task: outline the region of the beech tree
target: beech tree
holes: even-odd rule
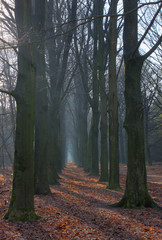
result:
[[[148,193],[147,187],[145,146],[148,146],[148,116],[147,90],[145,91],[141,76],[144,62],[158,47],[161,42],[162,38],[153,30],[155,38],[149,40],[151,47],[145,54],[141,50],[141,46],[147,39],[149,32],[160,13],[161,3],[155,2],[158,8],[150,18],[150,22],[146,24],[147,28],[144,32],[138,27],[142,17],[138,18],[138,14],[144,16],[138,9],[139,0],[124,0],[124,25],[123,41],[124,46],[125,84],[125,103],[123,98],[124,86],[123,82],[124,69],[118,82],[120,66],[117,74],[117,65],[121,65],[117,59],[119,44],[122,45],[118,31],[118,25],[121,29],[123,21],[117,22],[118,17],[117,12],[119,0],[106,1],[102,0],[71,1],[37,0],[15,0],[16,27],[11,13],[12,9],[7,2],[6,8],[12,20],[8,25],[7,20],[7,15],[3,12],[5,26],[18,37],[15,44],[9,43],[6,47],[12,47],[17,55],[18,59],[17,83],[14,91],[1,84],[6,90],[0,89],[1,93],[10,95],[9,100],[12,105],[11,95],[15,98],[17,105],[17,115],[16,124],[12,195],[9,208],[4,218],[11,220],[33,220],[38,218],[34,212],[34,189],[36,194],[46,194],[50,193],[49,183],[54,184],[58,183],[59,174],[65,165],[68,153],[72,154],[76,164],[92,175],[100,175],[100,181],[108,181],[108,153],[110,157],[109,189],[120,189],[119,178],[119,136],[120,138],[120,153],[126,144],[126,139],[123,147],[123,120],[125,115],[124,127],[126,131],[128,143],[127,150],[127,157],[123,154],[122,159],[127,160],[128,166],[126,188],[123,198],[115,206],[126,207],[153,207],[157,206]],[[151,124],[160,126],[161,117],[160,113],[161,107],[159,91],[152,95],[150,107],[154,118]],[[6,153],[8,150],[5,141],[5,132],[2,126],[0,134]],[[3,114],[9,103],[1,97]],[[70,97],[66,94],[72,82],[74,88]],[[3,76],[9,77],[8,69],[4,65]],[[147,88],[158,89],[159,80],[154,87],[148,84]],[[118,110],[118,96],[123,106]],[[109,147],[108,140],[108,113],[109,115]],[[17,62],[14,55],[14,66],[17,70]],[[6,45],[5,39],[2,39],[2,43]],[[101,168],[99,168],[99,152]],[[122,88],[122,95],[118,94]],[[118,59],[124,57],[118,55]],[[102,141],[98,141],[100,135]],[[146,68],[145,72],[151,71]],[[5,165],[3,159],[1,164]]]
[[[37,41],[36,52],[36,66],[37,70],[36,75],[37,80],[36,93],[36,108],[35,131],[35,161],[34,174],[34,178],[35,194],[46,194],[50,193],[48,181],[48,106],[47,85],[47,81],[45,73],[46,73],[45,62],[45,40],[44,42],[45,36],[45,0],[36,0],[34,4],[34,15],[33,19],[34,21],[34,29],[35,41]]]
[[[105,66],[108,66],[105,63],[107,59],[105,55],[106,55],[105,50],[105,44],[106,46],[104,39],[105,36],[103,26],[104,28],[103,19],[104,18],[100,18],[98,21],[99,48],[98,51],[98,71],[99,83],[100,103],[100,116],[101,114],[100,121],[100,133],[101,137],[100,144],[100,160],[101,170],[100,177],[100,181],[108,181],[108,121],[107,114],[108,116],[107,109],[108,101],[106,93],[106,89],[105,70]],[[104,1],[100,1],[100,3],[98,7],[98,15],[102,16],[104,11]]]
[[[15,0],[15,13],[17,29],[18,39],[18,74],[16,88],[11,94],[15,97],[17,105],[16,132],[14,160],[13,175],[12,194],[8,211],[7,212],[4,217],[5,219],[14,220],[33,220],[38,218],[34,212],[34,173],[34,151],[33,146],[34,138],[35,104],[36,75],[35,60],[35,47],[32,41],[32,30],[33,26],[32,11],[32,1],[27,1]]]
[[[123,35],[124,47],[125,80],[125,91],[126,113],[125,119],[124,126],[126,130],[128,138],[128,149],[127,151],[128,165],[125,195],[117,205],[117,206],[128,207],[155,207],[156,205],[150,196],[147,189],[147,182],[145,161],[144,144],[144,112],[142,100],[141,87],[141,72],[143,64],[145,60],[158,46],[161,42],[162,38],[161,36],[154,45],[148,52],[143,55],[139,54],[139,47],[152,25],[156,17],[160,11],[162,5],[161,3],[159,7],[149,25],[140,40],[138,40],[138,27],[137,12],[138,0],[124,0],[124,31]]]
[[[11,34],[13,39],[17,38],[15,37],[16,31],[15,20],[13,10],[13,3],[2,0],[1,3],[1,8],[0,12],[1,18],[1,25],[0,23],[1,33],[0,39],[1,43],[0,60],[0,80],[1,88],[11,91],[14,89],[16,80],[17,70],[17,61],[15,61],[16,57],[16,51],[14,48],[8,49],[8,43],[7,39],[9,39]],[[12,166],[13,160],[13,153],[15,137],[15,113],[16,108],[15,99],[10,95],[6,95],[5,93],[1,93],[0,100],[1,109],[0,118],[1,118],[0,139],[1,143],[0,144],[1,160],[3,164],[3,167],[7,167],[11,164]]]
[[[85,24],[78,28],[76,30],[74,37],[75,53],[76,61],[78,65],[78,68],[80,77],[78,77],[78,86],[82,89],[76,90],[80,92],[82,91],[82,96],[84,93],[84,104],[81,106],[85,109],[82,112],[82,116],[84,120],[84,128],[82,125],[82,134],[84,131],[84,137],[82,136],[84,139],[85,137],[84,143],[82,143],[82,150],[83,148],[83,144],[87,143],[85,148],[84,146],[84,152],[81,157],[82,159],[84,169],[87,173],[91,171],[92,163],[92,155],[91,140],[92,140],[90,132],[92,132],[92,128],[90,126],[90,130],[89,135],[88,132],[88,103],[91,108],[92,102],[92,100],[90,94],[89,82],[91,77],[91,68],[89,62],[91,62],[91,55],[92,51],[90,50],[91,46],[90,25],[92,24],[90,23],[89,22],[88,26]],[[90,12],[89,9],[87,9],[83,11],[82,6],[83,8],[82,3],[79,7],[81,8],[78,14],[80,18],[88,17]],[[87,133],[89,136],[86,136]],[[79,106],[77,107],[80,107],[80,103]]]
[[[46,21],[47,27],[47,38],[50,38],[46,42],[47,52],[47,56],[49,63],[49,70],[50,86],[49,90],[50,95],[49,114],[49,131],[48,136],[49,140],[48,145],[48,150],[49,172],[49,183],[53,184],[57,183],[57,179],[58,177],[57,172],[62,170],[62,163],[61,152],[62,150],[60,129],[61,123],[61,115],[60,113],[62,101],[62,97],[64,94],[63,90],[63,86],[65,79],[68,62],[69,53],[71,45],[73,33],[73,29],[75,25],[77,5],[77,0],[73,0],[72,2],[64,2],[60,5],[58,1],[54,2],[51,0],[47,3],[47,17]],[[67,24],[65,24],[65,29],[61,28],[62,20],[66,21],[67,18]],[[68,11],[63,11],[62,5],[67,7]],[[59,24],[59,30],[57,31],[55,24]],[[57,38],[53,37],[53,34],[58,34]],[[50,27],[54,31],[49,31]],[[55,19],[55,22],[52,20]]]
[[[117,22],[117,16],[111,16],[110,19],[109,42],[109,101],[108,105],[109,113],[109,131],[110,153],[110,171],[109,184],[109,188],[113,189],[117,189],[120,188],[119,179],[119,142],[118,135],[119,137],[118,129],[119,131],[118,114],[118,104],[117,83],[116,57],[117,53],[117,39],[118,35]],[[110,13],[113,15],[117,14],[117,8],[118,0],[112,0],[111,2],[110,9]]]
[[[75,128],[77,147],[77,157],[76,155],[77,161],[77,165],[84,168],[85,167],[87,148],[88,135],[87,132],[87,119],[88,107],[88,103],[84,89],[82,83],[79,73],[78,75],[77,73],[74,79],[75,86],[74,99],[75,109],[74,107],[75,121]]]
[[[93,30],[93,56],[92,75],[92,81],[93,97],[91,106],[92,108],[92,120],[91,124],[92,132],[92,155],[91,172],[89,172],[93,175],[99,175],[99,165],[98,146],[98,134],[99,118],[100,114],[99,113],[99,88],[98,69],[98,65],[97,67],[98,61],[97,57],[98,49],[98,23],[96,19],[93,24],[94,25]],[[99,14],[98,10],[99,6],[99,1],[95,0],[94,0],[93,13],[94,16],[98,16]]]
[[[99,107],[99,96],[100,85],[101,81],[103,86],[104,85],[103,80],[104,82],[104,59],[102,53],[103,47],[103,33],[101,37],[102,27],[102,18],[98,19],[94,19],[98,16],[103,14],[104,3],[94,0],[92,5],[92,1],[87,1],[87,9],[83,11],[86,17],[93,17],[94,21],[82,27],[79,32],[76,33],[75,40],[76,59],[78,63],[82,82],[84,89],[90,108],[92,111],[91,117],[91,121],[88,138],[87,151],[87,155],[85,164],[84,169],[92,175],[99,175],[99,148],[98,144],[99,134],[99,120],[100,116]],[[107,105],[104,101],[104,107]],[[99,77],[101,80],[99,84]],[[104,149],[105,153],[107,151]],[[100,49],[101,51],[99,55]]]

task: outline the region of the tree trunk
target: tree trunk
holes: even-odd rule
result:
[[[87,120],[88,104],[85,92],[84,91],[84,90],[81,79],[79,76],[76,76],[74,80],[76,88],[76,92],[74,101],[75,105],[75,111],[77,124],[76,125],[76,133],[78,141],[78,164],[79,167],[85,167],[86,160],[87,144],[88,140],[87,129]]]
[[[117,89],[117,85],[116,64],[116,58],[117,52],[116,48],[117,44],[117,18],[117,16],[110,17],[110,39],[109,48],[110,46],[109,55],[109,130],[110,152],[110,169],[109,184],[109,188],[112,189],[116,189],[120,188],[119,177],[119,138],[118,140],[119,135],[118,131],[119,127],[118,118],[118,104]],[[117,10],[117,6],[118,0],[114,0],[116,1],[111,1],[111,14],[116,14]]]
[[[100,130],[101,139],[100,150],[100,160],[101,170],[100,177],[100,181],[108,181],[108,152],[107,133],[108,130],[107,125],[107,98],[105,90],[105,78],[104,74],[105,70],[105,58],[104,49],[105,51],[104,45],[104,41],[103,22],[103,18],[100,18],[98,21],[98,25],[99,37],[98,35],[99,40],[99,44],[98,61],[99,80],[100,92],[100,111],[101,115]],[[98,6],[98,13],[99,15],[103,15],[104,1],[100,1],[99,5]]]
[[[48,115],[48,164],[49,162],[48,170],[48,174],[49,184],[58,184],[58,175],[57,171],[58,151],[59,144],[58,143],[58,136],[59,126],[58,115],[60,111],[60,96],[57,90],[58,74],[60,67],[58,64],[59,63],[59,59],[57,59],[57,54],[59,55],[56,48],[56,40],[50,38],[51,31],[48,31],[49,28],[54,28],[53,16],[54,10],[54,2],[51,0],[47,2],[46,3],[46,9],[47,7],[46,16],[46,24],[47,38],[49,38],[46,42],[47,51],[49,64],[49,69],[50,87]]]
[[[91,175],[95,175],[98,176],[99,174],[99,164],[98,159],[99,161],[98,156],[98,130],[99,118],[99,114],[98,109],[94,108],[93,108],[92,125],[92,136],[91,140],[92,146],[91,144],[92,150],[92,162],[90,172]]]
[[[86,160],[87,146],[88,140],[87,125],[87,100],[88,99],[84,98],[83,103],[82,118],[81,134],[82,148],[83,165],[84,168],[85,166]]]
[[[98,23],[96,19],[94,22],[94,41],[93,60],[93,71],[92,82],[93,94],[92,119],[92,158],[91,175],[99,175],[99,170],[98,147],[98,134],[99,116],[99,90],[98,71],[98,65],[97,67],[98,61],[97,57],[98,49],[97,51],[98,32]],[[94,2],[94,7],[93,12],[94,10],[94,16],[97,16],[98,12],[98,1],[96,0]]]
[[[67,34],[63,34],[61,39],[58,45],[61,45],[56,47],[57,43],[54,39],[47,40],[47,48],[49,60],[50,84],[50,96],[51,100],[49,114],[49,153],[48,153],[50,165],[49,168],[50,172],[49,173],[49,179],[51,184],[57,183],[56,179],[58,178],[58,174],[54,178],[54,174],[63,167],[59,165],[62,163],[61,157],[61,153],[62,149],[60,137],[60,117],[61,99],[61,95],[65,78],[68,60],[69,52],[73,35],[73,31],[69,31]],[[69,12],[69,24],[67,25],[69,29],[73,29],[76,23],[75,21],[76,15],[77,4],[77,0],[73,0],[72,3],[71,8]],[[53,1],[49,1],[47,4],[48,9],[47,20],[47,26],[55,29],[55,26],[53,26]],[[51,168],[54,167],[54,169]]]
[[[100,162],[101,166],[100,181],[108,181],[108,150],[107,133],[108,130],[107,125],[107,102],[105,98],[103,100],[101,97],[101,110],[100,108],[101,114],[101,121],[100,125],[101,139],[101,149]]]
[[[57,111],[55,107],[54,108],[52,104],[49,109],[49,122],[48,137],[49,141],[48,142],[48,152],[49,170],[49,175],[48,173],[49,180],[49,184],[58,184],[58,179],[57,166],[59,146],[58,145],[58,125],[59,123],[56,114]],[[56,106],[57,108],[57,105]]]
[[[147,188],[146,169],[145,165],[144,142],[144,129],[143,108],[141,94],[141,89],[140,84],[142,64],[138,58],[132,59],[125,64],[125,88],[126,110],[126,116],[124,126],[126,130],[128,137],[128,148],[127,152],[128,156],[128,166],[127,175],[126,188],[125,193],[123,199],[119,202],[118,206],[131,207],[153,207],[154,203],[148,193]]]
[[[125,91],[126,113],[125,119],[124,126],[126,130],[128,138],[128,149],[127,147],[128,164],[126,186],[125,194],[121,200],[117,205],[128,208],[137,207],[155,207],[156,205],[150,196],[147,189],[147,181],[145,161],[144,146],[144,111],[142,99],[141,88],[141,72],[143,61],[137,50],[134,52],[138,42],[137,27],[137,11],[134,12],[125,16],[124,27],[124,51],[125,73]],[[124,11],[127,12],[137,8],[137,1],[131,0],[124,0]]]
[[[126,129],[123,129],[123,122],[121,118],[119,118],[119,147],[120,151],[119,155],[120,157],[120,161],[121,163],[125,163],[127,162],[126,159],[126,154],[125,145],[125,141],[124,132],[122,132]]]
[[[45,0],[41,1],[37,0],[36,2],[34,18],[35,22],[35,30],[37,34],[38,38],[38,44],[36,50],[36,57],[37,77],[36,100],[36,110],[35,133],[35,163],[34,178],[34,182],[35,194],[46,194],[50,193],[48,181],[48,160],[47,156],[48,140],[48,107],[47,86],[47,82],[45,74],[45,52],[44,43],[40,40],[44,35],[45,13]]]
[[[84,168],[85,172],[89,172],[91,171],[92,159],[92,123],[93,119],[91,119],[91,123],[88,137],[87,149],[86,158],[85,166]]]
[[[19,46],[18,59],[18,76],[17,83],[15,91],[15,95],[17,103],[16,133],[15,146],[14,162],[13,177],[12,194],[10,203],[9,208],[7,212],[3,218],[15,221],[13,220],[34,220],[38,218],[34,212],[34,152],[33,147],[34,133],[35,111],[35,99],[36,73],[34,63],[34,54],[35,50],[32,44],[28,43],[28,39],[25,38],[25,42],[23,42],[23,46]],[[30,31],[32,28],[31,1],[27,1],[15,0],[15,10],[17,27],[19,40],[19,44],[21,44],[20,40],[28,34],[30,41]]]

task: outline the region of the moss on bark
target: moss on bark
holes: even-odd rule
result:
[[[109,153],[110,159],[110,164],[109,183],[109,188],[112,189],[118,189],[120,188],[119,177],[119,135],[118,131],[119,127],[118,118],[118,103],[117,82],[116,66],[117,44],[117,17],[112,16],[114,17],[110,17],[110,27],[109,32],[110,30],[109,53],[109,137],[110,149],[109,147],[110,155]],[[111,14],[116,14],[118,1],[114,0],[115,1],[111,1]]]
[[[124,195],[124,196],[118,203],[114,204],[114,207],[131,208],[159,208],[159,207],[150,196],[147,192],[145,193],[143,193],[145,194],[140,196],[139,194],[134,195],[136,194],[133,193],[132,195],[126,195],[128,194]]]
[[[29,211],[24,209],[22,210],[17,209],[13,207],[14,208],[9,209],[6,213],[3,218],[8,220],[11,221],[35,221],[41,218],[42,217],[37,215],[37,213],[36,215],[34,211]]]
[[[31,32],[32,26],[32,15],[31,2],[26,0],[25,1],[15,0],[15,9],[16,21],[18,33],[18,39],[24,38],[24,40],[26,40],[26,44],[19,46],[18,57],[18,71],[17,84],[15,90],[15,94],[17,105],[16,131],[15,138],[15,149],[14,158],[13,175],[12,194],[8,211],[7,212],[4,217],[6,219],[13,220],[32,219],[36,218],[34,212],[34,146],[34,133],[35,111],[35,102],[36,80],[35,55],[35,45],[30,43],[32,39]],[[26,34],[26,32],[29,38],[25,39]]]
[[[141,78],[141,71],[143,62],[140,61],[140,57],[137,56],[133,59],[131,59],[125,63],[125,89],[126,111],[126,115],[125,119],[124,126],[126,130],[128,138],[128,142],[127,155],[128,156],[126,188],[125,193],[123,197],[120,202],[115,205],[116,206],[127,208],[131,208],[138,207],[142,208],[147,207],[157,207],[157,205],[150,196],[147,189],[147,179],[145,162],[144,143],[144,113],[142,101],[140,80]]]

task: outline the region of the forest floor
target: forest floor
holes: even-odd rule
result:
[[[12,178],[11,171],[4,171],[0,173],[0,240],[7,240],[14,239],[19,240],[23,239],[30,240],[66,239],[95,240],[106,240],[110,239],[131,240],[136,239],[140,240],[145,239],[158,240],[162,239],[162,211],[155,209],[130,209],[112,208],[111,204],[119,201],[124,193],[126,173],[126,165],[121,164],[120,173],[120,179],[122,190],[106,190],[107,182],[99,182],[97,177],[88,176],[82,169],[77,167],[69,162],[60,176],[60,185],[51,186],[52,195],[42,196],[35,196],[35,212],[43,217],[41,219],[31,223],[29,222],[11,222],[1,219],[8,208],[11,194],[11,186]],[[154,164],[153,166],[147,167],[148,179],[148,189],[153,199],[162,207],[162,165],[158,164]]]

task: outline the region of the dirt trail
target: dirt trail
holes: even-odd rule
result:
[[[107,182],[98,183],[98,177],[92,177],[85,173],[82,169],[77,167],[70,162],[60,176],[60,185],[51,186],[52,195],[44,196],[35,196],[35,209],[37,214],[43,216],[41,219],[33,223],[23,222],[25,223],[13,223],[0,219],[0,239],[17,239],[15,240],[28,239],[33,240],[38,239],[42,240],[55,239],[68,239],[93,240],[124,239],[122,240],[131,239],[162,239],[162,226],[161,221],[162,213],[155,209],[122,209],[112,208],[111,204],[119,201],[123,194],[125,185],[126,166],[122,164],[121,167],[121,182],[122,190],[116,191],[110,190],[106,190]],[[155,199],[158,204],[162,206],[162,170],[159,164],[152,167],[148,167],[148,185],[151,196]],[[1,218],[7,209],[10,195],[10,191],[0,194],[0,212]],[[3,175],[0,175],[0,191],[7,189],[11,190],[11,174],[8,172]]]

